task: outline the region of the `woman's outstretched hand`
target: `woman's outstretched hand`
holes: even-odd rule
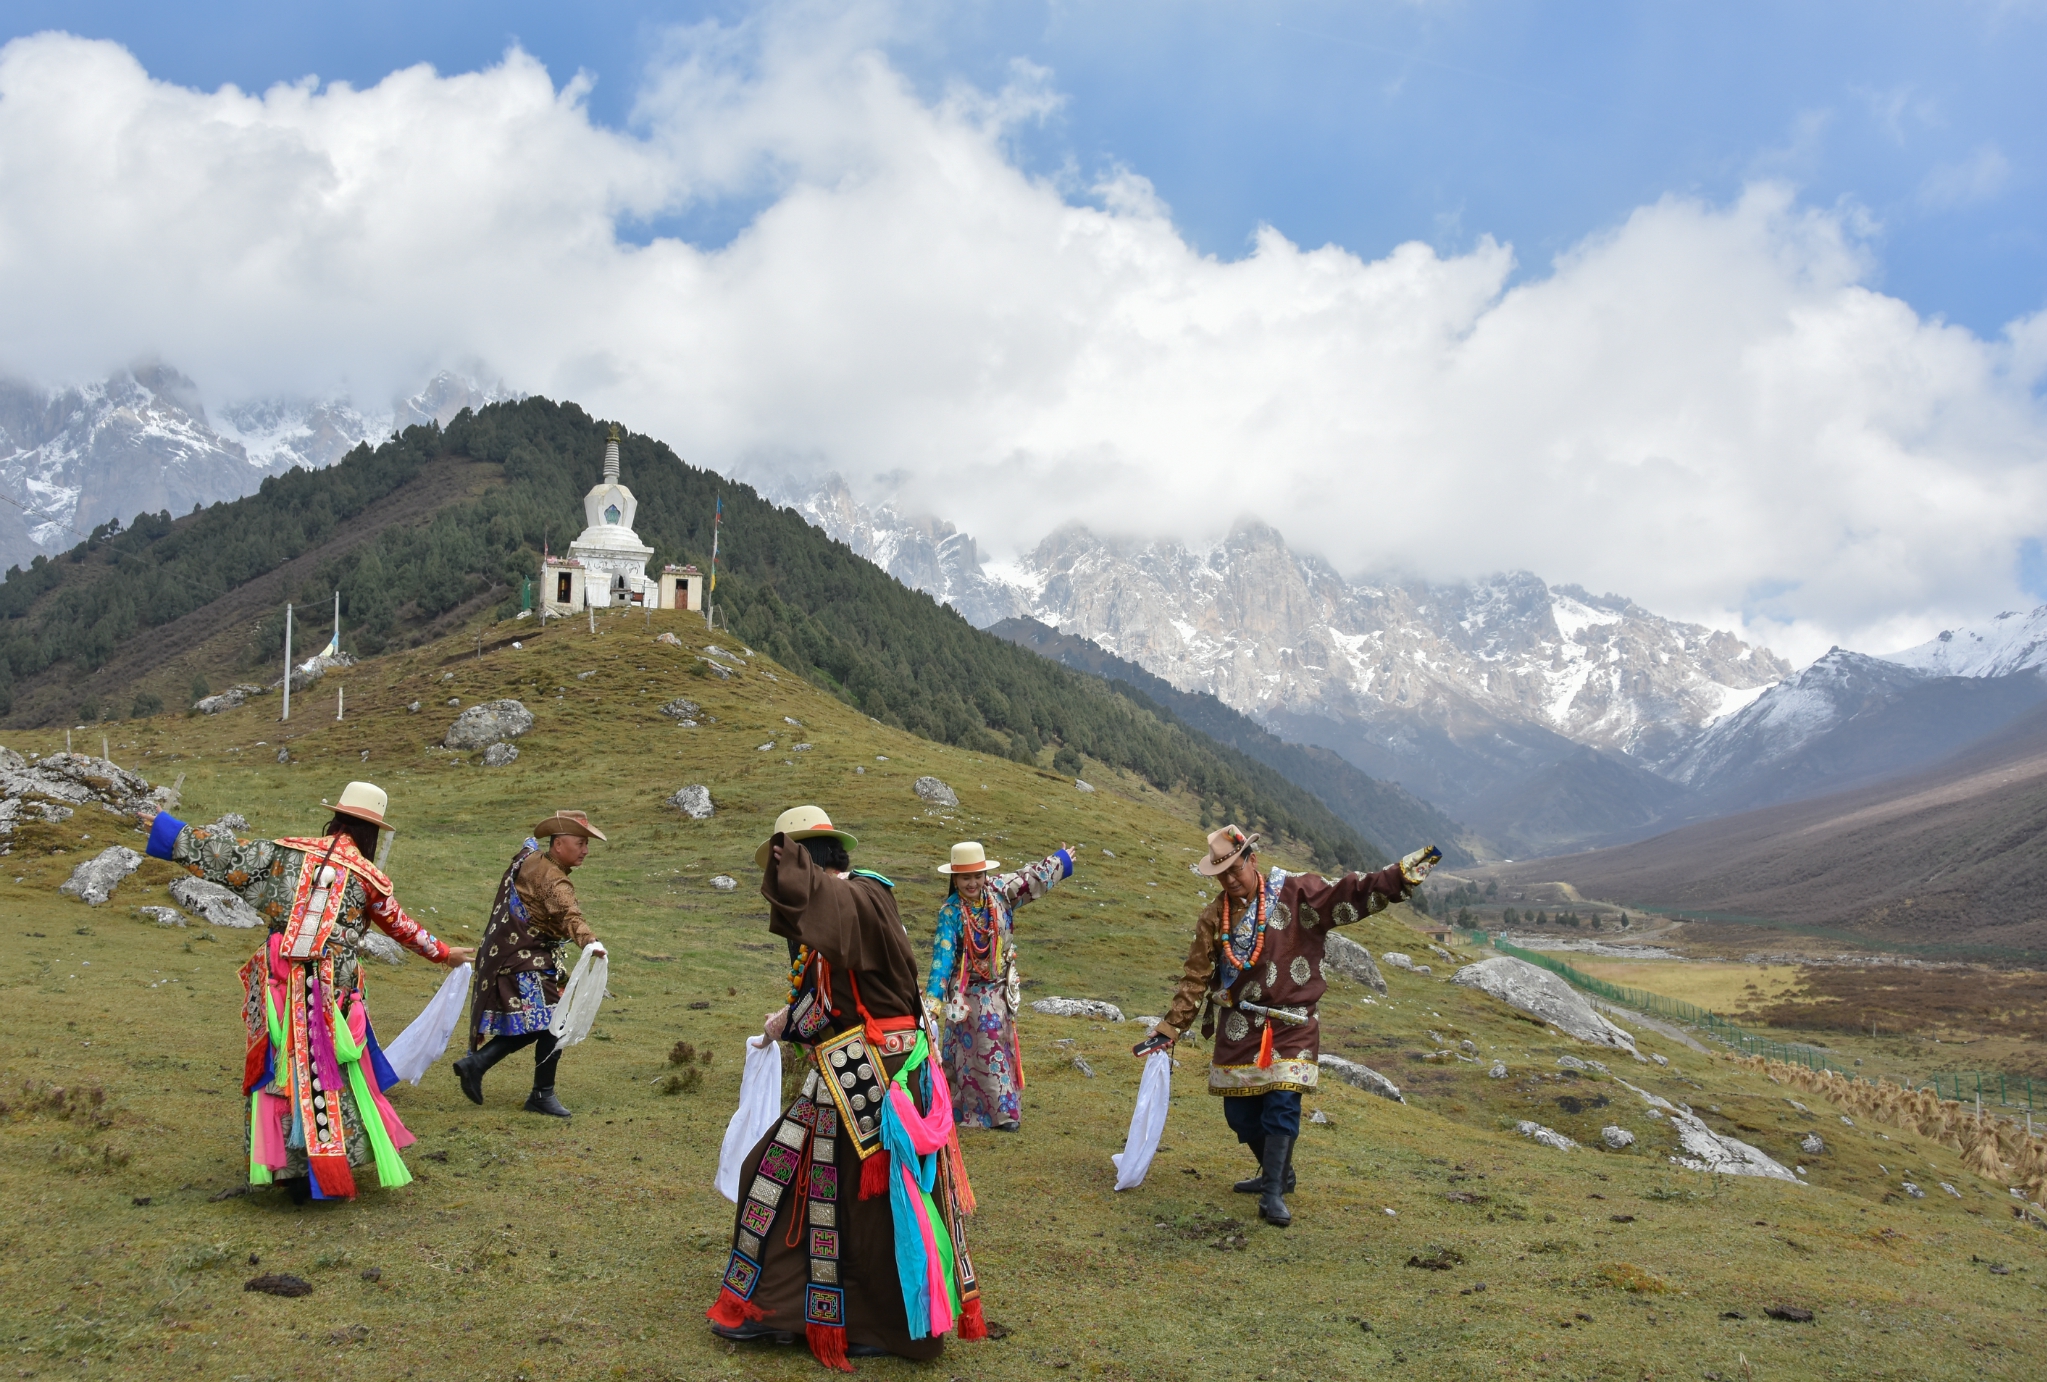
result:
[[[787,1008],[775,1010],[764,1017],[763,1034],[767,1040],[772,1041],[780,1039],[785,1028],[788,1014]]]

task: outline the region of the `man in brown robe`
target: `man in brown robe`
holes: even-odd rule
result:
[[[537,825],[502,877],[483,941],[477,949],[472,990],[470,1051],[452,1065],[466,1097],[479,1105],[483,1102],[482,1079],[491,1067],[515,1051],[531,1044],[535,1049],[535,1074],[525,1111],[563,1118],[572,1116],[553,1092],[559,1057],[556,1039],[548,1030],[567,975],[560,948],[566,943],[580,949],[598,942],[581,913],[569,872],[586,858],[589,839],[606,839],[582,811],[559,810]]]
[[[1233,1188],[1260,1195],[1260,1216],[1276,1227],[1287,1227],[1292,1217],[1281,1196],[1293,1189],[1292,1149],[1299,1130],[1302,1093],[1316,1088],[1319,1078],[1319,1019],[1315,1008],[1327,988],[1323,957],[1328,932],[1406,898],[1440,856],[1430,847],[1376,873],[1348,875],[1333,882],[1313,873],[1291,874],[1277,867],[1261,878],[1255,853],[1258,837],[1230,824],[1208,836],[1209,856],[1195,868],[1218,879],[1222,892],[1202,912],[1172,1004],[1150,1037],[1134,1049],[1139,1056],[1170,1047],[1201,1010],[1204,1036],[1215,1035],[1208,1091],[1224,1098],[1225,1120],[1260,1163],[1260,1173]]]
[[[847,1357],[892,1355],[924,1361],[941,1356],[943,1336],[912,1338],[895,1251],[893,1211],[886,1187],[887,1153],[879,1147],[880,1093],[910,1057],[920,1032],[921,1002],[915,954],[886,877],[851,867],[848,849],[857,839],[833,826],[824,811],[811,805],[784,812],[756,856],[764,871],[761,892],[770,905],[769,931],[787,940],[795,979],[789,1005],[767,1015],[763,1032],[804,1047],[808,1068],[798,1096],[743,1162],[733,1248],[718,1299],[706,1314],[724,1339],[793,1342],[800,1330],[821,1363],[850,1372]],[[942,1155],[937,1198],[954,1234],[960,1295],[972,1301],[959,1328],[966,1338],[984,1334],[948,1160]]]

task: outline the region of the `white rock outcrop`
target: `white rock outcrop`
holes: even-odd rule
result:
[[[264,925],[261,915],[237,894],[224,886],[194,877],[184,877],[173,881],[168,889],[174,901],[187,910],[202,916],[213,925],[238,929],[254,929]]]
[[[699,704],[685,697],[676,697],[658,707],[658,713],[677,720],[694,721],[701,711]]]
[[[1451,983],[1479,989],[1579,1040],[1635,1053],[1634,1036],[1595,1011],[1586,999],[1557,974],[1513,957],[1499,956],[1463,967],[1451,979]]]
[[[668,805],[693,820],[710,819],[714,813],[714,804],[708,787],[702,784],[691,784],[678,789],[668,800]]]
[[[506,766],[516,761],[520,755],[520,751],[516,745],[504,742],[488,745],[482,756],[482,765],[488,767],[499,767]]]
[[[1110,1022],[1122,1022],[1125,1017],[1118,1006],[1103,1001],[1057,997],[1049,997],[1030,1003],[1032,1010],[1041,1014],[1072,1017],[1081,1017]]]
[[[934,776],[925,775],[916,779],[912,786],[916,795],[931,805],[948,808],[955,808],[959,805],[957,795],[946,783]]]
[[[163,927],[184,927],[186,923],[183,915],[177,908],[158,905],[147,905],[135,909],[144,917]]]
[[[1671,1157],[1671,1162],[1695,1170],[1768,1178],[1800,1183],[1792,1171],[1750,1144],[1715,1132],[1692,1112],[1616,1077],[1615,1082],[1637,1094],[1649,1105],[1652,1116],[1659,1114],[1671,1122],[1687,1155]]]
[[[728,875],[721,874],[712,877],[709,881],[711,886],[716,890],[726,892],[736,891],[738,885],[736,880]]]
[[[1404,952],[1390,951],[1382,953],[1380,958],[1390,967],[1408,971],[1412,971],[1416,968],[1412,957]]]
[[[1386,982],[1368,948],[1335,931],[1326,932],[1324,967],[1366,985],[1378,994],[1385,995],[1388,991]]]
[[[126,846],[114,845],[103,850],[93,858],[79,864],[59,890],[93,906],[103,905],[110,898],[121,882],[140,865],[142,856]]]
[[[469,750],[480,749],[525,734],[533,727],[534,717],[522,703],[514,699],[499,699],[468,707],[457,717],[444,736],[443,747],[453,750]]]
[[[1621,1150],[1634,1144],[1636,1139],[1633,1133],[1616,1125],[1609,1125],[1601,1129],[1601,1140],[1610,1149]]]
[[[1532,1121],[1523,1120],[1516,1123],[1516,1131],[1542,1145],[1561,1151],[1574,1151],[1579,1149],[1579,1144],[1564,1134]]]
[[[1318,1055],[1318,1066],[1337,1079],[1395,1102],[1405,1104],[1405,1099],[1399,1087],[1384,1075],[1361,1063],[1328,1053]]]

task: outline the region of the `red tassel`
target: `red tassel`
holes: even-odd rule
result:
[[[1264,1028],[1262,1034],[1259,1052],[1256,1063],[1258,1069],[1268,1069],[1273,1063],[1273,1028],[1269,1022]]]
[[[890,1157],[886,1151],[877,1151],[861,1163],[861,1180],[858,1198],[864,1201],[886,1193],[889,1189]]]
[[[857,1371],[848,1360],[846,1350],[846,1330],[840,1326],[811,1323],[806,1325],[806,1340],[810,1350],[819,1363],[831,1369],[851,1373]]]
[[[748,1321],[764,1319],[769,1313],[764,1307],[741,1299],[728,1287],[723,1287],[716,1301],[706,1312],[706,1317],[712,1322],[727,1328],[737,1328]]]
[[[980,1298],[977,1296],[964,1302],[957,1329],[958,1337],[964,1341],[980,1340],[989,1336]]]
[[[318,1184],[322,1196],[333,1199],[347,1199],[356,1197],[357,1189],[345,1155],[318,1155],[308,1157],[309,1173]]]

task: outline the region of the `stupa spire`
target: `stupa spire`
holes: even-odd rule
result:
[[[604,482],[608,484],[617,484],[620,478],[620,436],[617,428],[615,424],[609,429],[604,464]]]

